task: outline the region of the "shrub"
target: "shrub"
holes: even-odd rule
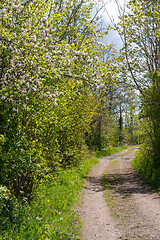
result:
[[[154,187],[158,189],[160,186],[160,167],[159,165],[160,159],[156,159],[152,148],[148,145],[145,142],[141,148],[136,157],[132,162],[132,164],[137,172],[148,182]]]

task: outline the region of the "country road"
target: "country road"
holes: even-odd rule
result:
[[[130,162],[134,157],[137,150],[136,146],[131,148],[126,149],[119,153],[106,157],[100,158],[98,164],[92,168],[88,177],[84,191],[83,197],[79,211],[82,222],[82,239],[85,240],[135,240],[160,240],[160,196],[140,179],[130,164]]]

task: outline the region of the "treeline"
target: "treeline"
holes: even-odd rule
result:
[[[140,100],[140,109],[139,118],[142,123],[142,129],[144,136],[144,143],[137,158],[134,162],[135,167],[144,178],[158,188],[160,187],[160,8],[159,1],[139,0],[129,1],[126,11],[121,12],[121,21],[118,26],[115,26],[119,33],[124,44],[124,48],[122,54],[125,56],[126,68],[130,77],[132,82],[139,92]]]
[[[96,24],[89,15],[94,5],[90,2],[85,3],[82,1],[41,1],[3,1],[1,4],[1,26],[2,30],[1,43],[1,105],[2,109],[1,114],[1,145],[0,180],[2,185],[6,186],[10,186],[17,198],[27,198],[29,202],[35,187],[39,181],[49,174],[55,171],[57,167],[75,164],[81,159],[81,152],[83,147],[84,135],[89,129],[89,125],[92,117],[96,110],[97,104],[97,100],[94,96],[98,93],[97,87],[101,84],[102,80],[103,65],[99,57],[99,47],[97,44]]]

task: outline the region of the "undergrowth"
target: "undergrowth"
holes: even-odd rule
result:
[[[35,193],[35,196],[29,205],[24,199],[23,203],[18,201],[14,199],[10,200],[12,204],[12,218],[8,215],[5,216],[4,212],[1,206],[0,210],[3,214],[0,219],[0,240],[8,239],[9,240],[15,239],[16,240],[61,240],[72,240],[70,239],[78,240],[80,235],[80,223],[77,215],[74,209],[78,199],[80,191],[82,188],[86,177],[87,177],[90,167],[98,162],[97,158],[93,156],[86,159],[82,161],[80,166],[66,169],[59,169],[53,178],[47,181],[42,181],[39,186]],[[10,211],[11,209],[7,209],[7,205],[6,203],[6,211]]]

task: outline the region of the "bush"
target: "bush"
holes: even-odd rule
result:
[[[141,148],[136,157],[132,162],[132,164],[137,172],[149,183],[154,187],[159,190],[160,186],[160,167],[159,165],[160,159],[156,159],[152,148],[149,145],[145,144],[141,147]]]

